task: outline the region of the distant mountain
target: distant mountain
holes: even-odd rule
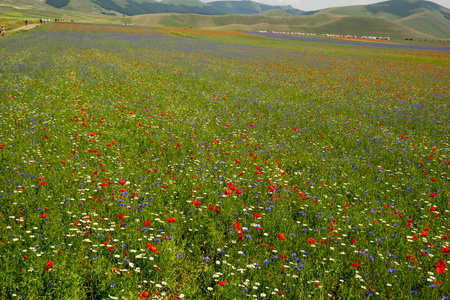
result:
[[[321,10],[316,14],[328,14],[346,16],[359,16],[376,17],[397,23],[426,34],[439,38],[450,39],[450,10],[435,3],[429,1],[417,0],[392,0],[363,6],[354,6],[331,8]]]
[[[420,39],[445,39],[450,40],[450,10],[432,2],[423,0],[391,0],[369,5],[364,5],[330,8],[312,12],[304,12],[288,6],[272,6],[250,1],[219,1],[204,3],[198,0],[163,0],[159,2],[152,0],[0,0],[0,18],[8,19],[12,16],[27,18],[38,18],[45,17],[84,21],[123,23],[131,23],[137,25],[183,27],[249,31],[278,31],[345,35],[388,36],[395,39],[411,38]]]
[[[82,5],[89,7],[96,6],[104,10],[118,13],[129,16],[145,14],[166,13],[187,13],[207,15],[245,14],[258,14],[267,11],[277,9],[293,14],[298,15],[303,13],[303,11],[296,9],[291,6],[276,6],[263,4],[251,1],[220,1],[205,3],[198,0],[164,0],[160,2],[152,0],[45,0],[45,4],[52,6],[56,8],[71,9],[75,8],[80,9]]]
[[[159,26],[204,28],[230,30],[258,31],[302,32],[306,33],[388,37],[396,39],[410,38],[421,39],[450,39],[450,10],[432,2],[420,0],[392,0],[370,5],[330,8],[314,12],[307,12],[301,15],[286,14],[286,10],[273,10],[254,15],[241,16],[233,14],[222,16],[211,16],[164,14],[157,17],[153,15],[141,15],[133,18],[133,24]],[[225,11],[228,8],[236,8],[248,1],[216,1],[214,7],[219,7]],[[253,2],[253,9],[261,10],[259,4]],[[247,4],[246,8],[252,7]]]
[[[256,14],[264,12],[275,9],[282,10],[290,14],[297,15],[303,14],[304,12],[294,8],[291,6],[275,6],[263,4],[246,0],[248,1],[216,1],[208,3],[211,6],[225,13],[222,14]]]

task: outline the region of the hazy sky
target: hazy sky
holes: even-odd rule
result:
[[[307,11],[321,9],[331,7],[343,6],[358,5],[362,5],[371,4],[384,1],[385,0],[322,0],[253,0],[253,1],[266,4],[273,5],[290,5],[298,9]],[[430,0],[445,7],[450,8],[450,0]],[[206,2],[216,1],[218,0],[200,0]]]

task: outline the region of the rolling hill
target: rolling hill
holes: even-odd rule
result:
[[[304,12],[289,6],[279,6],[267,5],[251,1],[220,1],[205,3],[198,0],[165,0],[161,1],[147,0],[45,0],[45,4],[57,8],[61,8],[73,10],[88,10],[97,9],[118,13],[129,16],[154,13],[190,13],[206,15],[246,14],[256,14],[275,9],[279,9],[287,12],[291,14],[300,14]]]
[[[435,3],[429,1],[415,0],[391,0],[374,4],[362,6],[339,7],[321,10],[316,14],[329,14],[345,16],[359,16],[376,17],[397,23],[431,36],[446,39],[450,39],[450,10]]]
[[[421,0],[391,0],[369,5],[365,5],[330,8],[313,12],[305,12],[298,16],[299,10],[292,11],[290,6],[270,6],[251,1],[219,1],[204,3],[198,0],[163,0],[159,2],[151,0],[0,0],[0,18],[43,17],[73,19],[81,21],[100,22],[132,23],[136,25],[151,26],[185,27],[230,30],[251,31],[279,31],[324,34],[386,36],[396,39],[412,38],[417,39],[445,39],[450,40],[450,10],[432,2]]]
[[[284,11],[272,10],[256,15],[241,16],[237,15],[215,16],[183,15],[166,14],[162,15],[142,15],[133,17],[133,23],[153,26],[196,27],[215,29],[251,31],[273,31],[296,32],[323,34],[330,34],[366,36],[388,36],[395,39],[411,38],[420,39],[450,39],[450,10],[432,2],[420,0],[391,0],[375,4],[363,6],[354,6],[331,8],[315,12],[306,13],[300,16],[290,15]]]
[[[365,35],[382,36],[388,36],[394,39],[403,39],[406,37],[411,37],[417,39],[436,39],[435,37],[410,28],[404,25],[388,20],[384,20],[380,23],[380,18],[374,17],[348,16],[343,16],[328,14],[318,14],[310,16],[272,16],[270,14],[248,15],[208,16],[189,14],[168,14],[146,15],[134,16],[131,23],[148,26],[183,27],[201,28],[218,30],[263,31],[297,32],[323,34],[328,33],[346,35],[354,35],[361,36]]]

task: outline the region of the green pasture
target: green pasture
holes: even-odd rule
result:
[[[240,32],[128,26],[58,23],[0,38],[0,48],[5,49],[0,64],[0,299],[388,299],[447,299],[450,295],[449,259],[450,151],[449,51],[385,48],[307,42],[270,38]]]

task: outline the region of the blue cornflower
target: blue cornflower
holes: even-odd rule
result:
[[[389,269],[388,272],[390,273],[394,273],[398,270],[394,269]]]

